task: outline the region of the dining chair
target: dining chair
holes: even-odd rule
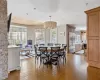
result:
[[[66,56],[66,52],[67,48],[66,50],[67,46],[68,45],[64,45],[62,51],[63,54],[62,55],[64,58]]]
[[[87,44],[83,44],[84,55],[86,56],[86,54]]]
[[[57,44],[59,43],[55,44],[55,46],[61,46],[61,44]]]
[[[67,48],[67,45],[63,46],[66,53]]]
[[[62,47],[67,46],[66,44],[62,44]]]
[[[35,44],[34,46],[35,54],[35,65],[37,61],[37,64],[39,60],[41,55],[39,51],[38,52],[38,48]]]
[[[59,55],[60,59],[63,59],[63,63],[66,63],[66,46],[65,46],[60,50]]]
[[[49,46],[53,46],[53,43],[48,43],[47,45]]]
[[[40,59],[40,63],[43,63],[41,62],[46,63],[44,62],[48,61],[48,54],[47,47],[39,47],[40,55],[41,53]]]
[[[35,55],[36,58],[40,57],[41,55],[39,51],[38,50],[36,45],[34,45]]]
[[[35,44],[36,47],[38,47],[38,44]]]
[[[50,56],[51,60],[51,63],[55,65],[59,64],[59,55],[60,47],[51,47],[51,58]]]
[[[46,44],[39,44],[39,46],[44,46]]]

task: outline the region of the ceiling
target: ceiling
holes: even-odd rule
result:
[[[25,18],[17,17],[13,16],[11,22],[12,24],[21,25],[30,26],[34,26],[38,25],[41,26],[39,25],[43,26],[43,23],[38,21],[30,20]]]
[[[83,12],[89,9],[94,8],[100,6],[100,0],[7,0],[8,2],[8,13],[11,13],[12,11],[13,16],[20,17],[25,19],[29,19],[30,20],[43,22],[49,20],[49,16],[52,16],[52,20],[57,21],[58,25],[67,24],[74,24],[83,25],[83,27],[86,23],[86,14]],[[34,9],[35,8],[37,9]]]

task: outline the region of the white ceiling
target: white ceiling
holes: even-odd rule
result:
[[[8,13],[11,13],[12,11],[13,15],[14,16],[23,17],[29,19],[38,21],[42,21],[43,22],[49,20],[49,16],[51,15],[52,16],[52,20],[57,21],[58,23],[58,25],[63,24],[76,24],[85,25],[86,21],[86,16],[84,12],[85,11],[89,9],[94,8],[100,6],[100,0],[8,0]],[[86,3],[88,3],[87,7],[86,4]],[[36,10],[33,9],[36,8]]]

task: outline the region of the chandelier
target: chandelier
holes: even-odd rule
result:
[[[57,22],[53,21],[51,21],[51,16],[48,17],[50,17],[50,21],[48,21],[44,22],[44,28],[49,29],[53,29],[57,27]]]

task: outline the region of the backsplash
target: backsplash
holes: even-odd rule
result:
[[[4,79],[8,77],[8,52],[7,45],[8,47],[7,34],[7,1],[5,0],[0,0],[0,79]]]

